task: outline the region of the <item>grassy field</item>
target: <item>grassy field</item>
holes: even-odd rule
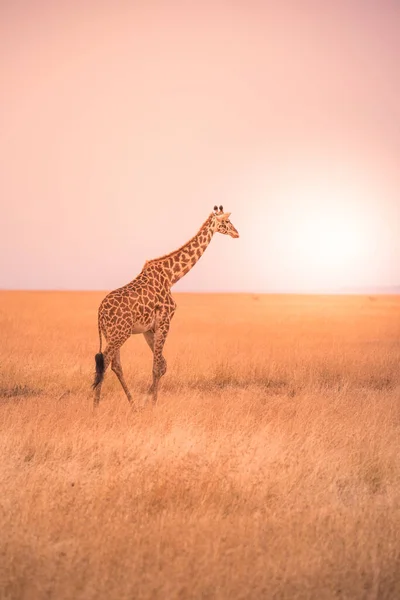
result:
[[[115,374],[107,372],[99,411],[93,414],[91,386],[98,343],[97,308],[104,293],[27,293],[0,293],[0,599],[114,600],[187,599],[390,599],[400,598],[400,297],[320,297],[232,295],[176,295],[178,308],[165,349],[169,369],[161,384],[158,407],[132,412]],[[142,406],[151,377],[151,353],[142,336],[135,336],[122,348],[122,363],[137,406]]]

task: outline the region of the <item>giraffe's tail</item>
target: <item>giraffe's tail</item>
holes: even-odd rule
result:
[[[99,352],[95,356],[95,362],[96,366],[95,373],[95,378],[94,382],[92,386],[94,390],[102,381],[104,376],[105,367],[104,360],[104,356],[102,352],[102,335],[100,321],[100,315],[99,313],[98,325],[99,339],[100,343]]]
[[[104,366],[105,368],[104,360],[104,356],[102,352],[100,352],[95,355],[95,362],[96,366],[95,375],[95,379],[93,384],[92,386],[94,390],[102,381],[104,376]]]

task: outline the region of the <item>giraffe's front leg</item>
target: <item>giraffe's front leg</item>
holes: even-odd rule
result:
[[[160,323],[159,327],[155,330],[153,338],[153,381],[149,391],[152,395],[153,405],[157,403],[159,381],[166,372],[167,368],[167,363],[162,354],[163,349],[169,329],[169,321]]]

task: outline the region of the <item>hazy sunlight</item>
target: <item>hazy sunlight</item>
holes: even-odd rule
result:
[[[400,103],[398,91],[398,3],[314,2],[187,3],[183,6],[166,3],[102,3],[89,8],[61,0],[38,8],[38,2],[1,3],[0,14],[4,121],[0,143],[3,227],[0,242],[0,289],[114,289],[137,276],[146,260],[174,251],[196,234],[215,204],[224,204],[241,236],[235,243],[216,238],[193,272],[176,285],[177,291],[321,292],[397,290],[400,283],[400,239],[397,231],[400,218],[398,163],[399,129],[394,126]],[[220,269],[222,262],[233,268]]]
[[[316,190],[314,185],[312,190],[299,190],[298,194],[299,200],[294,222],[292,224],[290,246],[296,258],[304,267],[305,273],[317,269],[330,269],[332,286],[338,285],[349,275],[357,276],[360,271],[365,271],[367,267],[368,250],[371,234],[371,218],[365,211],[365,206],[357,205],[357,197],[352,197],[347,190],[333,189],[328,193],[324,192],[323,187]],[[336,270],[338,275],[334,275]]]

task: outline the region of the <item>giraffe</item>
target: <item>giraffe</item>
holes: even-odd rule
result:
[[[214,234],[219,233],[238,238],[239,234],[229,219],[231,213],[224,212],[223,206],[215,207],[195,236],[177,250],[158,258],[146,261],[139,275],[128,284],[109,293],[100,304],[98,312],[98,327],[100,343],[99,353],[95,357],[96,371],[93,385],[94,393],[94,407],[98,407],[104,375],[109,365],[118,378],[129,402],[132,403],[132,397],[125,380],[120,359],[120,348],[132,334],[143,334],[153,354],[153,381],[148,393],[152,395],[153,405],[157,403],[159,380],[166,373],[167,364],[163,354],[163,349],[176,308],[176,304],[171,294],[171,287],[186,274],[198,261],[208,246]],[[107,342],[106,349],[102,353],[102,334]]]

